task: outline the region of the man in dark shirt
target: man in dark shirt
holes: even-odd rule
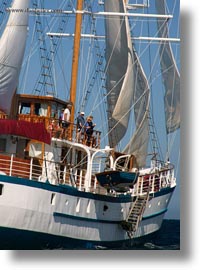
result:
[[[96,125],[97,124],[93,124],[92,119],[93,121],[93,116],[89,116],[88,118],[87,116],[87,120],[85,124],[86,139],[86,143],[88,146],[92,146],[93,144],[93,139],[92,134],[93,136],[93,130]]]
[[[81,134],[84,134],[84,124],[85,126],[84,112],[80,112],[80,113],[77,118],[77,141],[80,142],[81,138]]]

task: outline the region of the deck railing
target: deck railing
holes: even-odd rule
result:
[[[86,169],[82,168],[73,168],[66,164],[62,164],[36,158],[23,159],[21,158],[15,157],[15,155],[10,155],[0,154],[0,174],[5,174],[9,176],[14,176],[31,180],[39,181],[44,182],[48,181],[53,184],[66,184],[75,187],[80,190],[85,190],[87,187],[87,190],[96,193],[107,194],[106,190],[98,184],[97,180],[93,172],[91,180],[86,178]],[[132,192],[136,196],[145,194],[148,192],[153,193],[158,191],[163,188],[171,187],[175,185],[174,170],[172,167],[166,167],[156,172],[152,173],[148,173],[140,176],[137,182],[134,186]],[[96,171],[97,167],[93,167],[94,171]],[[52,165],[48,167],[47,163]],[[88,180],[90,184],[88,188]],[[114,191],[111,195],[115,195]]]
[[[144,174],[145,175],[140,175],[138,180],[136,184],[134,186],[134,194],[137,195],[143,195],[148,192],[152,193],[157,192],[161,189],[164,188],[170,187],[175,185],[174,170],[172,167],[168,168],[167,167],[157,172]]]
[[[62,128],[62,124],[60,123],[59,119],[51,118],[43,116],[38,116],[26,114],[21,114],[19,115],[18,116],[18,120],[22,120],[35,123],[44,123],[45,126],[51,135],[51,137],[56,138],[64,139],[75,142],[78,142],[88,146],[96,148],[100,148],[101,136],[101,132],[97,130],[94,130],[92,136],[89,138],[85,132],[83,128],[83,132],[78,132],[77,125],[71,122],[67,128]],[[72,130],[72,133],[69,131]]]
[[[5,174],[9,176],[13,176],[17,177],[31,180],[44,182],[48,181],[53,184],[58,184],[69,185],[75,187],[79,190],[85,190],[87,185],[86,181],[88,181],[85,176],[86,176],[86,169],[77,168],[75,169],[69,168],[69,165],[62,166],[58,163],[45,160],[40,160],[35,158],[25,159],[20,158],[16,157],[12,154],[12,155],[0,155],[0,174]],[[89,189],[91,191],[97,193],[105,194],[107,191],[103,188],[98,185],[96,177],[92,175],[91,183]],[[49,175],[49,171],[48,167],[45,167],[45,163],[49,163],[53,163],[54,167],[53,172],[54,177],[53,178]]]
[[[0,119],[8,119],[8,115],[0,111]]]

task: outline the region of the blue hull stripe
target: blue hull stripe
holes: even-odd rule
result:
[[[8,183],[22,185],[46,190],[63,194],[65,194],[78,197],[88,198],[96,200],[105,201],[116,203],[125,202],[131,202],[132,200],[130,195],[120,195],[120,197],[104,196],[105,195],[96,194],[88,192],[80,191],[75,188],[68,185],[53,185],[49,183],[45,183],[21,178],[13,177],[2,175],[0,175],[0,182],[6,182]]]
[[[77,220],[89,222],[101,223],[114,224],[119,224],[123,221],[121,220],[116,221],[104,220],[88,218],[77,216],[70,215],[57,212],[54,212],[53,215],[55,217],[59,217],[72,219]],[[164,209],[156,213],[146,216],[143,217],[142,220],[145,220],[153,218],[163,214],[167,212],[167,208],[165,209]]]
[[[118,224],[122,221],[116,221],[104,220],[96,219],[88,218],[77,216],[70,215],[56,212],[54,212],[53,215],[55,217],[60,217],[72,219],[77,220],[90,222],[101,223],[117,224]]]
[[[5,182],[13,184],[28,186],[30,187],[37,188],[54,192],[56,192],[73,196],[85,198],[97,200],[101,201],[105,201],[115,203],[121,203],[132,202],[132,198],[130,194],[125,195],[121,193],[119,197],[114,197],[105,195],[95,194],[88,192],[80,191],[73,187],[66,185],[57,185],[59,186],[48,184],[50,183],[45,183],[21,178],[8,176],[4,175],[0,175],[0,182]],[[170,188],[165,188],[160,191],[156,192],[153,197],[157,197],[173,192],[175,188],[175,187],[172,188],[168,187]]]
[[[145,220],[153,218],[163,214],[167,212],[168,209],[166,209],[168,208],[164,209],[156,213],[146,216],[142,217],[142,220]]]

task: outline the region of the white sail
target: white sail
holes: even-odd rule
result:
[[[19,75],[24,54],[27,34],[28,18],[28,14],[27,9],[29,6],[29,0],[14,0],[13,3],[11,12],[5,29],[0,40],[0,110],[4,111],[7,114],[9,114],[11,108],[12,98],[18,84]]]
[[[132,154],[136,157],[138,167],[142,167],[145,165],[148,148],[149,136],[149,112],[150,92],[148,82],[140,62],[137,55],[134,50],[134,79],[135,83],[134,98],[134,110],[136,129],[131,139],[123,151],[123,152],[127,153]]]
[[[149,88],[147,80],[141,65],[133,47],[130,35],[129,23],[127,17],[117,16],[114,17],[110,16],[106,21],[106,34],[107,38],[106,43],[106,56],[108,68],[107,73],[107,79],[106,84],[108,93],[109,129],[110,129],[109,138],[110,145],[114,147],[124,136],[128,126],[130,113],[134,104],[134,111],[136,126],[136,130],[130,141],[125,148],[124,152],[136,155],[138,166],[143,166],[145,163],[148,144],[148,139],[149,135],[148,128],[149,91]],[[125,13],[125,5],[124,1],[110,0],[105,2],[105,10],[108,11]]]
[[[106,58],[107,62],[106,75],[107,75],[106,86],[108,93],[107,100],[108,98],[108,110],[109,138],[109,142],[111,147],[115,147],[119,141],[123,138],[127,129],[130,110],[133,100],[134,83],[133,78],[133,56],[132,43],[131,43],[129,26],[127,17],[119,16],[110,16],[105,19],[106,37]],[[125,6],[124,1],[114,0],[106,0],[104,4],[105,7],[105,11],[120,12],[125,13]]]
[[[180,127],[180,75],[177,67],[175,62],[171,47],[168,41],[160,44],[160,55],[161,59],[160,61],[163,79],[163,81],[165,88],[165,107],[166,127],[167,133],[173,132]],[[157,20],[158,30],[158,36],[166,38],[168,37],[168,28],[166,20],[159,19]],[[158,14],[165,14],[165,0],[156,0],[155,2]]]
[[[136,158],[137,166],[142,167],[144,167],[146,163],[147,151],[148,147],[149,129],[148,111],[144,115],[143,119],[137,129],[132,138],[124,150],[124,152],[131,154],[133,154]]]

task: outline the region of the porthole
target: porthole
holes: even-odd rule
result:
[[[108,206],[106,204],[105,206],[104,204],[103,209],[104,212],[108,210]]]

